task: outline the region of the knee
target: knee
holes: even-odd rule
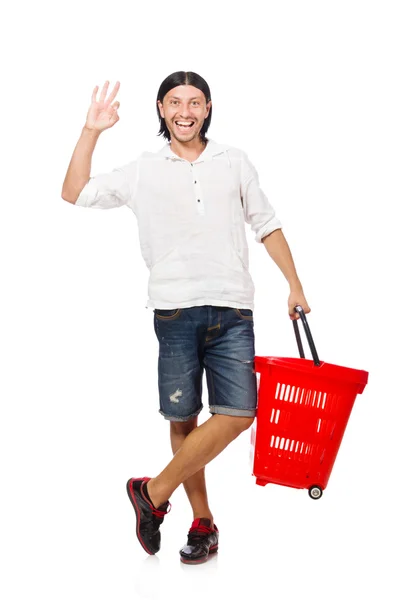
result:
[[[197,425],[198,418],[197,416],[187,421],[171,421],[170,426],[171,434],[183,436],[187,436]]]
[[[225,424],[234,430],[237,435],[250,428],[254,421],[256,417],[246,417],[226,415],[215,415],[221,418]]]
[[[245,431],[245,430],[249,429],[254,422],[255,421],[255,417],[234,417],[239,420],[238,427],[241,432]]]

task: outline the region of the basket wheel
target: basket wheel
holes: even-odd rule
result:
[[[308,491],[310,497],[315,500],[316,500],[322,497],[323,491],[321,487],[317,485],[314,485],[310,487]]]

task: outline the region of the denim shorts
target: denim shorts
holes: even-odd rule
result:
[[[255,351],[253,313],[251,309],[204,305],[186,308],[168,309],[154,309],[154,327],[159,343],[158,372],[158,382],[160,406],[159,412],[169,421],[187,421],[199,414],[203,407],[202,400],[202,376],[205,368],[210,413],[239,416],[255,417],[257,405],[257,380],[254,368]]]

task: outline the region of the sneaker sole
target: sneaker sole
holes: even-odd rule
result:
[[[140,513],[138,505],[136,501],[134,491],[133,493],[132,483],[138,479],[131,478],[126,484],[127,492],[129,498],[131,502],[135,512],[136,516],[136,535],[143,549],[150,555],[154,555],[154,552],[150,551],[146,546],[141,537],[139,532],[140,518]]]
[[[197,565],[198,564],[202,564],[206,562],[211,554],[218,552],[218,545],[217,545],[209,549],[209,554],[201,559],[195,560],[190,560],[181,556],[180,559],[182,563],[187,564]]]

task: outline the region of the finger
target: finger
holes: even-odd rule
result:
[[[109,114],[112,115],[116,113],[117,113],[118,107],[119,109],[120,103],[118,102],[116,102],[112,105],[108,105],[106,109]]]
[[[107,90],[109,85],[109,81],[106,81],[102,89],[102,91],[100,97],[99,102],[103,103],[106,97]]]
[[[118,81],[117,81],[109,97],[106,102],[109,103],[111,103],[114,99],[116,96],[120,86],[120,82]]]
[[[96,102],[96,95],[98,90],[98,86],[96,86],[93,91],[91,99],[92,102]]]

